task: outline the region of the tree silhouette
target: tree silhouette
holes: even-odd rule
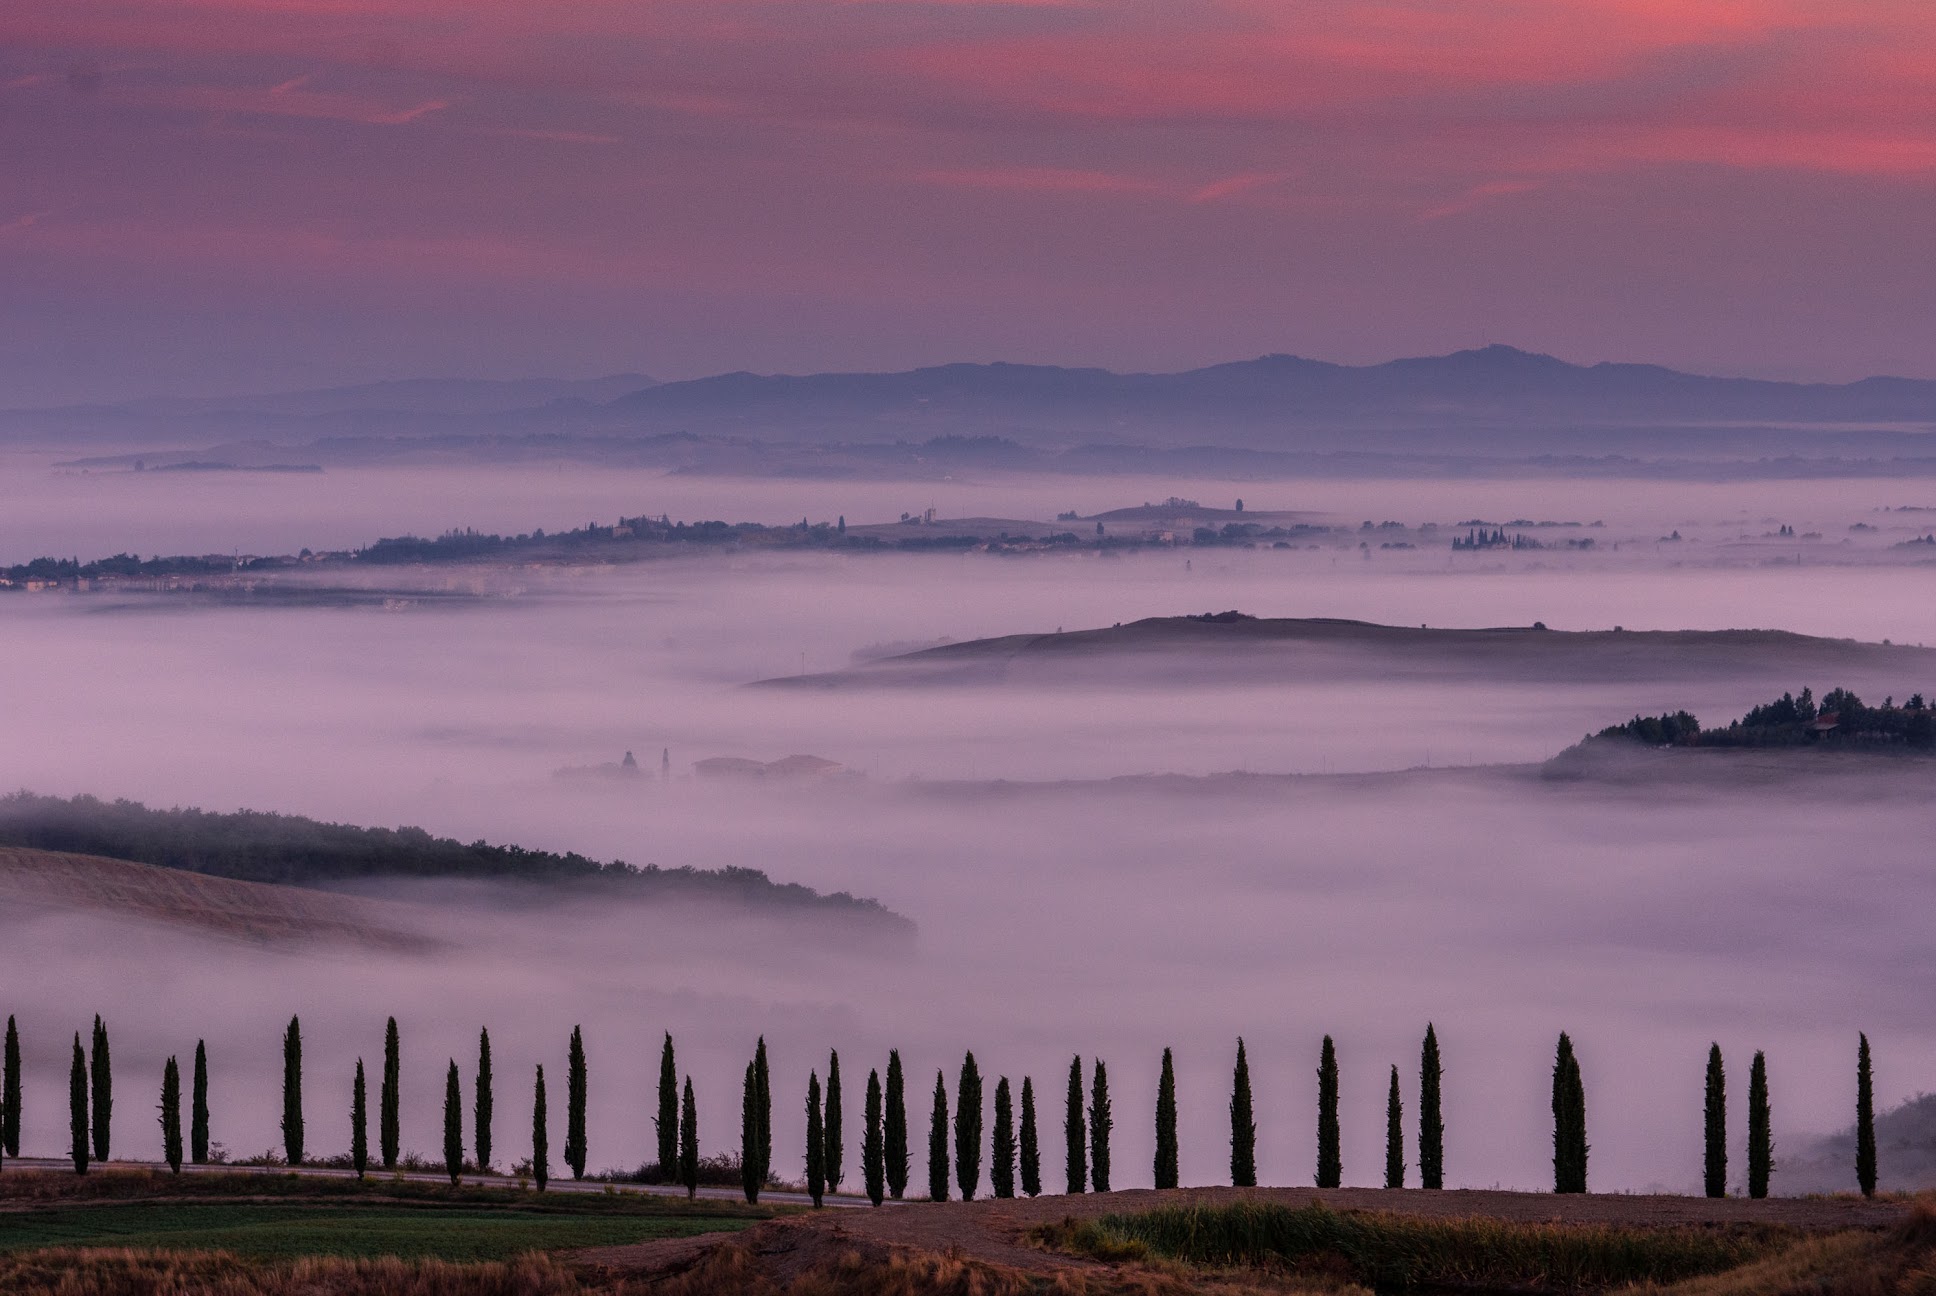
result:
[[[1713,1198],[1725,1197],[1727,1189],[1727,1148],[1724,1062],[1717,1042],[1712,1044],[1706,1067],[1704,1117],[1704,1185],[1706,1196]]]
[[[1419,1104],[1419,1170],[1422,1189],[1439,1190],[1443,1188],[1443,1146],[1444,1130],[1441,1108],[1442,1071],[1439,1044],[1434,1025],[1428,1022],[1421,1051]]]
[[[546,1190],[549,1174],[548,1149],[548,1119],[545,1078],[542,1064],[537,1064],[535,1072],[532,1137],[532,1174],[537,1191],[541,1193]]]
[[[680,1097],[673,1039],[667,1031],[663,1041],[658,1082],[656,1127],[657,1143],[657,1173],[659,1182],[673,1183],[680,1152],[679,1135]]]
[[[884,1130],[884,1169],[886,1185],[892,1198],[899,1200],[903,1198],[911,1171],[911,1160],[903,1068],[898,1050],[891,1050],[886,1075]]]
[[[1233,1089],[1230,1104],[1231,1130],[1231,1149],[1230,1170],[1233,1185],[1239,1187],[1256,1187],[1255,1141],[1256,1137],[1250,1076],[1245,1045],[1240,1036],[1233,1076]]]
[[[459,1070],[452,1058],[448,1065],[444,1112],[444,1159],[447,1173],[453,1186],[458,1185],[463,1167],[462,1112],[462,1097]]]
[[[1030,1198],[1040,1195],[1042,1189],[1038,1127],[1035,1097],[1031,1078],[1025,1075],[1022,1088],[1020,1129],[1019,1134],[1019,1167],[1022,1191]]]
[[[351,1157],[352,1167],[360,1181],[365,1177],[368,1165],[366,1080],[363,1061],[360,1057],[356,1063],[353,1082],[351,1113]]]
[[[400,1154],[400,1039],[396,1018],[390,1017],[385,1028],[384,1064],[379,1103],[379,1140],[382,1163],[386,1171],[396,1168]]]
[[[1110,1192],[1111,1176],[1110,1142],[1113,1123],[1105,1062],[1099,1058],[1094,1062],[1089,1121],[1091,1150],[1090,1177],[1094,1192],[1103,1193]]]
[[[284,1068],[282,1129],[287,1162],[292,1167],[302,1165],[304,1150],[304,1125],[302,1095],[302,1045],[299,1019],[293,1015],[285,1033],[283,1053]]]
[[[208,1072],[205,1042],[198,1039],[195,1054],[192,1087],[190,1141],[191,1162],[198,1165],[208,1163],[210,1148],[210,1116],[208,1102]]]
[[[1767,1197],[1772,1164],[1771,1116],[1765,1055],[1759,1049],[1754,1056],[1750,1074],[1748,1128],[1748,1173],[1750,1198]]]
[[[972,1201],[980,1190],[981,1148],[983,1128],[982,1078],[972,1052],[967,1052],[961,1068],[957,1090],[954,1146],[955,1156],[955,1179],[963,1201]]]
[[[1856,1170],[1859,1187],[1864,1197],[1873,1197],[1876,1189],[1877,1175],[1877,1153],[1874,1120],[1872,1056],[1869,1042],[1864,1032],[1859,1037],[1857,1078],[1858,1082],[1856,1132]]]
[[[830,1050],[829,1072],[825,1088],[824,1115],[824,1162],[827,1190],[836,1193],[843,1177],[844,1139],[843,1100],[838,1053]]]
[[[1162,1058],[1155,1117],[1154,1185],[1159,1189],[1176,1188],[1179,1180],[1178,1119],[1172,1051],[1166,1047]]]
[[[1008,1200],[1015,1196],[1017,1150],[1011,1089],[1006,1076],[998,1078],[994,1100],[994,1124],[991,1153],[991,1184],[994,1197]]]
[[[870,1070],[864,1103],[864,1126],[862,1150],[862,1167],[865,1190],[870,1201],[877,1207],[881,1205],[886,1195],[885,1158],[882,1123],[882,1092],[878,1070]]]
[[[1085,1117],[1081,1062],[1078,1054],[1071,1063],[1066,1101],[1065,1122],[1066,1191],[1070,1194],[1086,1193],[1088,1182],[1088,1142]]]
[[[807,1192],[815,1208],[822,1207],[825,1188],[825,1134],[823,1121],[821,1088],[817,1073],[811,1071],[806,1100],[806,1154],[805,1159]]]
[[[684,1079],[680,1124],[679,1167],[681,1181],[687,1189],[689,1199],[695,1199],[699,1178],[699,1159],[696,1102],[691,1079],[689,1075]]]
[[[487,1028],[481,1028],[480,1032],[478,1068],[475,1085],[474,1130],[475,1165],[479,1172],[488,1171],[491,1159],[493,1139],[492,1133],[494,1100],[494,1085],[490,1039]]]
[[[91,1148],[88,1107],[89,1091],[89,1079],[87,1063],[77,1031],[73,1041],[73,1051],[70,1072],[70,1116],[71,1154],[75,1173],[83,1175],[87,1173]]]
[[[181,1088],[177,1059],[171,1055],[164,1066],[159,1108],[159,1122],[162,1133],[163,1160],[174,1174],[180,1174],[183,1160],[183,1146],[181,1112]]]
[[[19,1157],[22,1087],[22,1067],[20,1043],[15,1019],[11,1014],[7,1021],[4,1044],[4,1063],[0,1065],[0,1149],[10,1156]]]
[[[1580,1068],[1569,1036],[1562,1031],[1557,1044],[1552,1080],[1552,1108],[1554,1120],[1554,1168],[1556,1193],[1586,1193],[1588,1151],[1583,1084]]]
[[[1387,1139],[1385,1177],[1385,1188],[1394,1189],[1403,1188],[1406,1168],[1404,1157],[1403,1109],[1397,1065],[1393,1065],[1390,1070],[1387,1110]]]
[[[587,1065],[581,1028],[575,1024],[571,1034],[568,1053],[567,1129],[564,1155],[576,1181],[583,1178],[588,1156],[586,1116],[588,1082]]]
[[[947,1200],[949,1171],[948,1134],[948,1114],[944,1075],[938,1069],[931,1116],[928,1156],[929,1195],[931,1200],[938,1202]]]
[[[112,1100],[112,1074],[108,1036],[102,1019],[97,1014],[94,1019],[90,1063],[92,1114],[92,1156],[94,1161],[104,1163],[110,1159],[110,1143]]]
[[[1335,1047],[1331,1036],[1323,1037],[1318,1075],[1319,1082],[1318,1151],[1316,1186],[1323,1188],[1338,1188],[1341,1183],[1341,1139],[1339,1115],[1339,1076]]]

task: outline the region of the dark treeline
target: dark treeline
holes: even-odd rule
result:
[[[1797,695],[1784,693],[1781,698],[1752,708],[1746,715],[1722,728],[1703,729],[1694,715],[1684,711],[1636,717],[1600,731],[1599,738],[1634,740],[1654,745],[1721,747],[1781,747],[1819,744],[1829,746],[1904,746],[1920,749],[1936,748],[1936,710],[1917,692],[1899,706],[1891,695],[1879,706],[1866,705],[1850,690],[1836,687],[1818,702],[1806,687]]]
[[[839,911],[910,929],[913,924],[874,901],[844,893],[822,894],[799,884],[776,883],[759,870],[734,867],[714,871],[599,862],[575,853],[563,854],[436,837],[417,827],[385,829],[326,823],[299,816],[253,811],[219,813],[193,809],[153,809],[132,800],[105,801],[88,795],[65,799],[21,791],[0,798],[0,845],[103,856],[215,876],[265,883],[319,886],[383,878],[426,878],[529,882],[557,886],[615,886],[640,895],[670,896]]]

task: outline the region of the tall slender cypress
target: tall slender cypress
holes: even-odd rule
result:
[[[532,1154],[531,1164],[533,1178],[537,1191],[541,1193],[546,1190],[549,1174],[548,1149],[548,1117],[545,1078],[542,1063],[536,1066],[533,1103]]]
[[[366,1081],[363,1061],[360,1057],[356,1063],[353,1082],[351,1113],[351,1157],[352,1167],[360,1181],[366,1176],[368,1163],[368,1122]]]
[[[829,1069],[824,1095],[824,1167],[828,1192],[836,1192],[843,1177],[844,1145],[843,1100],[838,1052],[830,1051]]]
[[[1877,1153],[1874,1123],[1872,1056],[1866,1033],[1861,1033],[1859,1039],[1857,1079],[1856,1170],[1859,1187],[1864,1197],[1873,1197],[1876,1190],[1877,1176]]]
[[[83,1175],[87,1173],[91,1148],[88,1107],[89,1091],[89,1079],[87,1063],[77,1031],[74,1036],[72,1062],[70,1070],[70,1116],[71,1154],[75,1173]]]
[[[1406,1169],[1404,1149],[1403,1108],[1398,1070],[1395,1063],[1390,1070],[1387,1110],[1387,1142],[1385,1172],[1385,1187],[1389,1189],[1403,1189]]]
[[[754,1063],[756,1090],[756,1115],[759,1157],[758,1164],[760,1182],[764,1183],[770,1178],[772,1169],[772,1102],[768,1054],[763,1035],[757,1041]]]
[[[1711,1047],[1706,1067],[1704,1117],[1704,1187],[1707,1198],[1719,1198],[1727,1195],[1727,1147],[1724,1063],[1721,1051],[1716,1041]]]
[[[190,1153],[192,1164],[207,1164],[210,1152],[210,1117],[208,1099],[208,1072],[205,1041],[198,1040],[195,1054],[192,1085],[190,1137]]]
[[[1010,1199],[1015,1196],[1016,1174],[1016,1142],[1013,1107],[1010,1085],[1006,1076],[998,1078],[994,1099],[994,1122],[991,1151],[991,1184],[993,1196],[999,1199]]]
[[[1339,1114],[1339,1074],[1333,1038],[1327,1035],[1323,1039],[1318,1073],[1319,1087],[1319,1110],[1317,1128],[1318,1154],[1315,1183],[1318,1188],[1334,1189],[1341,1185],[1341,1138]]]
[[[675,1182],[679,1151],[679,1103],[680,1099],[673,1038],[667,1031],[663,1040],[658,1081],[656,1127],[657,1157],[657,1178],[660,1183]]]
[[[110,1144],[112,1097],[112,1073],[108,1035],[102,1019],[97,1014],[94,1019],[90,1064],[92,1115],[92,1156],[94,1161],[105,1163],[110,1159]]]
[[[1066,1192],[1070,1194],[1085,1193],[1088,1185],[1088,1145],[1080,1058],[1078,1054],[1071,1062],[1065,1106],[1065,1142]]]
[[[938,1070],[931,1115],[928,1156],[929,1198],[937,1202],[948,1200],[949,1159],[948,1144],[948,1112],[944,1073]]]
[[[1159,1189],[1176,1188],[1179,1181],[1177,1119],[1177,1111],[1172,1052],[1167,1046],[1163,1053],[1155,1115],[1154,1185]]]
[[[159,1105],[159,1122],[162,1134],[163,1159],[173,1173],[180,1174],[183,1160],[183,1146],[181,1112],[181,1087],[177,1059],[172,1055],[165,1061]]]
[[[1586,1193],[1588,1150],[1582,1076],[1570,1037],[1562,1031],[1557,1044],[1552,1080],[1552,1108],[1554,1120],[1554,1169],[1556,1193]]]
[[[955,1157],[955,1179],[963,1201],[971,1201],[976,1197],[980,1185],[983,1124],[982,1078],[972,1052],[968,1052],[962,1065],[957,1089],[954,1145]]]
[[[444,1114],[444,1159],[447,1173],[453,1186],[458,1185],[463,1167],[462,1096],[459,1069],[452,1058],[448,1064]]]
[[[891,1049],[885,1083],[884,1148],[884,1165],[885,1181],[891,1198],[899,1200],[903,1198],[911,1170],[911,1162],[903,1067],[898,1050]]]
[[[885,1157],[882,1124],[882,1096],[879,1072],[871,1069],[865,1094],[862,1157],[863,1181],[868,1198],[874,1206],[879,1207],[885,1198]]]
[[[1105,1062],[1099,1058],[1094,1062],[1089,1119],[1091,1153],[1090,1162],[1090,1175],[1093,1191],[1104,1193],[1111,1191],[1111,1139],[1113,1120]]]
[[[564,1156],[575,1180],[583,1178],[588,1154],[586,1125],[587,1067],[581,1028],[575,1025],[570,1038],[568,1057],[568,1097],[567,1130]]]
[[[807,1192],[815,1208],[822,1207],[825,1188],[825,1135],[823,1117],[821,1088],[817,1072],[810,1072],[806,1101],[806,1151],[805,1160]]]
[[[1233,1075],[1233,1090],[1230,1102],[1231,1134],[1230,1172],[1233,1185],[1239,1187],[1255,1187],[1257,1182],[1255,1154],[1256,1134],[1250,1076],[1245,1045],[1240,1036]]]
[[[287,1160],[290,1166],[301,1166],[304,1154],[304,1127],[302,1097],[302,1049],[299,1019],[293,1015],[285,1034],[282,1129]]]
[[[1020,1128],[1018,1141],[1020,1181],[1023,1193],[1032,1198],[1041,1194],[1042,1188],[1038,1126],[1035,1097],[1031,1077],[1025,1076],[1022,1087]]]
[[[1750,1198],[1765,1198],[1768,1194],[1772,1160],[1771,1116],[1765,1055],[1758,1049],[1751,1065],[1749,1092],[1748,1133],[1748,1185]]]
[[[679,1178],[687,1190],[689,1199],[695,1199],[699,1178],[699,1160],[696,1104],[691,1077],[687,1076],[684,1082],[680,1128]]]
[[[475,1082],[474,1129],[475,1167],[480,1172],[488,1171],[491,1160],[493,1138],[492,1133],[494,1100],[491,1045],[487,1027],[480,1030],[478,1069]]]
[[[22,1091],[22,1069],[20,1043],[15,1019],[11,1014],[7,1021],[4,1044],[4,1063],[0,1069],[0,1146],[8,1156],[19,1157]]]
[[[749,1059],[744,1071],[742,1098],[741,1170],[742,1191],[749,1204],[757,1204],[763,1185],[758,1156],[757,1081],[753,1062]]]
[[[386,1024],[383,1072],[380,1093],[379,1133],[380,1153],[383,1166],[386,1170],[394,1170],[400,1157],[400,1037],[396,1019],[391,1016]]]
[[[1441,1106],[1442,1071],[1439,1044],[1434,1025],[1429,1021],[1421,1049],[1419,1104],[1419,1170],[1422,1189],[1439,1190],[1443,1188],[1443,1147],[1444,1129]]]

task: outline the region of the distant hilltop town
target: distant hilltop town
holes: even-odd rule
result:
[[[839,762],[808,754],[793,754],[773,761],[763,761],[733,756],[714,756],[694,762],[690,768],[701,779],[782,780],[804,781],[859,777]],[[592,765],[563,767],[554,772],[555,778],[586,781],[598,780],[629,781],[649,777],[631,750],[627,750],[620,761]],[[671,779],[672,760],[668,749],[662,749],[657,777],[662,781]]]

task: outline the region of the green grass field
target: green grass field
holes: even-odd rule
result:
[[[503,1208],[377,1204],[150,1203],[64,1207],[0,1214],[0,1252],[59,1246],[103,1246],[181,1250],[223,1250],[247,1258],[277,1260],[308,1256],[434,1258],[461,1261],[501,1260],[526,1252],[633,1243],[653,1239],[742,1229],[756,1220],[726,1216],[537,1212]]]

